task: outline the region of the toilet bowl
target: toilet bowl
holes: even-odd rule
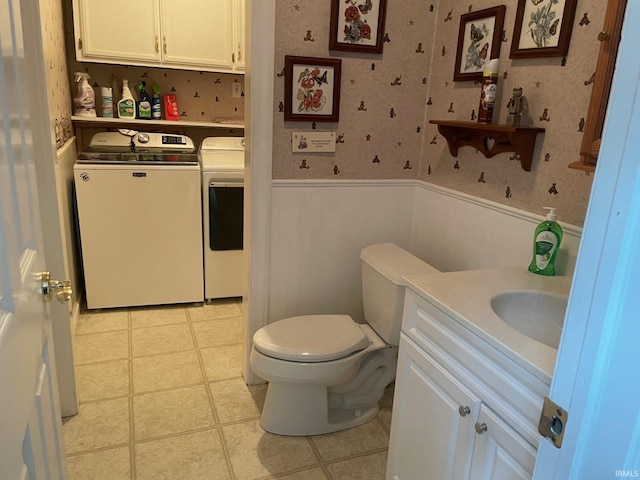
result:
[[[385,389],[395,378],[396,365],[405,288],[399,284],[403,275],[417,273],[438,273],[436,269],[393,244],[386,243],[365,247],[361,254],[363,269],[363,298],[366,324],[359,324],[348,315],[308,315],[292,317],[274,322],[258,330],[254,336],[249,362],[256,373],[269,382],[260,424],[268,432],[284,435],[314,435],[335,432],[366,423],[376,416]]]

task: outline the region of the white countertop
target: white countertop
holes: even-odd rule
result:
[[[439,308],[460,324],[471,331],[547,384],[551,382],[557,354],[557,350],[527,337],[502,321],[491,308],[490,299],[496,295],[507,291],[522,290],[540,291],[564,295],[568,295],[571,287],[571,278],[563,276],[546,277],[528,272],[526,266],[485,270],[478,270],[432,274],[406,275],[403,280],[407,287]]]

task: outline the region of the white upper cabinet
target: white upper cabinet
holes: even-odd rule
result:
[[[160,28],[160,8],[158,0],[137,0],[133,2],[126,0],[112,0],[108,2],[97,0],[74,0],[73,5],[77,60],[82,61],[89,61],[109,63],[117,62],[135,64],[153,64],[157,66],[161,61],[160,50],[161,33]]]
[[[133,2],[122,0],[103,1],[97,0],[73,0],[74,20],[77,60],[82,61],[135,65],[239,73],[244,69],[243,41],[235,38],[244,33],[244,0],[137,0]]]
[[[235,69],[239,71],[244,71],[245,65],[245,57],[246,53],[245,46],[245,0],[234,0],[234,13],[235,31],[234,37],[235,41],[234,46],[234,61]]]
[[[233,52],[232,39],[233,32],[232,13],[232,0],[161,0],[162,53],[164,63],[199,66],[207,66],[229,70],[233,68],[232,56]]]

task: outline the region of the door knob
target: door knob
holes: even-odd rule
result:
[[[55,291],[57,299],[60,303],[67,303],[71,300],[72,292],[71,282],[68,280],[60,281],[56,280],[52,280],[50,272],[41,272],[36,275],[39,281],[42,295],[45,302],[50,302],[52,299],[52,293]]]
[[[607,40],[611,37],[610,36],[606,31],[601,31],[598,35],[597,37],[600,42],[602,42]]]
[[[475,425],[475,429],[478,434],[482,434],[488,430],[487,424],[478,422]]]

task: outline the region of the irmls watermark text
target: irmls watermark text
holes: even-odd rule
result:
[[[618,478],[636,478],[640,477],[640,473],[639,470],[615,470],[615,477]]]

